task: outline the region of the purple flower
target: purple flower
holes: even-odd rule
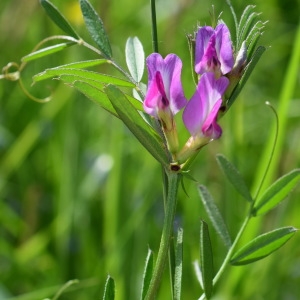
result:
[[[196,73],[201,74],[208,72],[212,72],[219,76],[226,74],[233,68],[234,62],[233,52],[229,29],[227,27],[225,24],[218,24],[215,29],[209,26],[200,27],[196,35],[195,58],[195,69]]]
[[[196,90],[190,101],[188,103],[183,113],[183,122],[193,138],[205,138],[206,141],[219,138],[222,133],[222,129],[217,123],[217,115],[222,103],[222,97],[230,81],[225,76],[215,79],[214,73],[204,73],[201,77]]]
[[[171,117],[186,105],[187,101],[184,95],[180,78],[181,75],[182,63],[179,57],[174,54],[168,54],[164,60],[161,55],[157,53],[154,53],[149,55],[146,61],[148,70],[148,88],[145,99],[143,104],[145,112],[159,119],[163,119],[167,116]],[[168,120],[161,120],[166,122]]]

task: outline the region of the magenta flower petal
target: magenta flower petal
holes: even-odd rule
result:
[[[184,95],[180,78],[181,75],[182,63],[179,57],[174,54],[169,54],[164,60],[161,55],[157,53],[150,54],[146,60],[148,71],[148,88],[144,102],[144,111],[157,118],[158,114],[158,110],[164,110],[169,109],[173,116],[186,105],[187,101]]]
[[[196,35],[195,58],[195,69],[196,73],[201,74],[208,72],[220,73],[224,75],[228,73],[233,67],[234,61],[232,45],[231,46],[230,32],[225,24],[220,24],[214,29],[209,26],[200,27]]]
[[[211,63],[213,57],[217,55],[211,52],[215,52],[214,49],[214,45],[212,40],[211,42],[211,39],[214,34],[214,30],[213,28],[209,26],[204,26],[206,27],[200,27],[198,31],[196,36],[195,57],[195,69],[196,73],[201,74],[202,74],[210,69]]]
[[[216,50],[221,66],[221,72],[222,74],[226,74],[232,70],[234,63],[232,44],[228,27],[224,24],[219,24],[216,28],[215,30],[216,34]]]
[[[204,136],[209,137],[213,139],[219,138],[222,132],[221,128],[217,123],[217,115],[222,103],[222,97],[229,83],[229,81],[226,77],[222,77],[216,80],[213,73],[204,73],[201,77],[196,90],[190,101],[188,103],[183,113],[183,121],[186,127],[192,136]]]

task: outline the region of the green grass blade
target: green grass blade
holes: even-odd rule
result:
[[[109,40],[105,30],[104,27],[103,23],[101,19],[88,0],[80,0],[80,5],[84,20],[88,30],[92,38],[95,42],[105,57],[110,59],[112,56],[112,52]]]
[[[114,300],[115,298],[115,283],[113,278],[109,276],[108,275],[107,280],[105,286],[104,294],[103,296],[103,300]]]
[[[216,231],[220,236],[223,242],[228,249],[230,248],[231,244],[231,239],[227,229],[227,227],[222,217],[220,212],[215,203],[212,197],[205,186],[201,185],[199,187],[200,200],[201,199],[205,209]]]
[[[67,43],[62,43],[47,47],[41,49],[31,53],[23,57],[22,60],[23,62],[27,62],[35,60],[52,54],[56,53],[76,44],[75,42],[65,42]]]
[[[235,166],[230,163],[224,155],[218,154],[216,157],[218,163],[221,169],[226,177],[236,190],[238,192],[248,201],[251,202],[253,201],[250,192],[245,183],[243,178],[240,173],[235,167]]]
[[[213,259],[212,248],[208,229],[208,225],[202,220],[201,219],[200,234],[200,264],[202,277],[202,281],[205,295],[206,299],[210,299],[211,295],[212,295],[213,285],[213,279],[214,275],[213,268]]]
[[[53,5],[50,1],[46,0],[40,0],[40,2],[42,6],[45,10],[47,14],[57,26],[63,30],[64,32],[73,37],[77,39],[79,39],[79,37],[77,33],[76,32],[65,18],[59,11],[56,6]]]
[[[125,51],[126,57],[126,62],[131,75],[136,82],[140,82],[142,78],[144,72],[145,60],[145,56],[144,52],[143,47],[140,41],[137,37],[130,37],[127,39]]]
[[[251,263],[261,259],[269,255],[284,245],[295,233],[297,229],[293,227],[283,227],[259,236],[254,239],[247,244],[235,253],[232,257],[230,261],[232,265],[243,265]]]
[[[119,89],[112,85],[110,85],[105,88],[107,95],[118,114],[124,123],[136,137],[145,148],[161,163],[165,166],[169,165],[168,164],[168,158],[164,149],[164,146],[160,137],[156,133],[144,120],[139,113],[133,106],[126,97]]]
[[[283,200],[287,197],[287,196],[300,180],[300,169],[296,169],[285,175],[280,178],[267,189],[256,202],[253,208],[253,215],[261,215],[266,213],[272,209],[276,206]]]
[[[154,261],[152,249],[151,251],[149,248],[145,264],[144,272],[143,277],[142,294],[141,292],[142,297],[141,300],[144,299],[147,293],[152,276],[154,265]]]

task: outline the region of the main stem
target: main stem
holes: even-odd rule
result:
[[[158,253],[156,263],[150,283],[148,291],[146,295],[145,300],[151,300],[155,299],[158,290],[165,267],[168,256],[168,252],[171,238],[173,230],[173,223],[176,210],[177,196],[178,185],[180,174],[171,171],[167,173],[168,187],[167,196],[167,200],[162,234]]]

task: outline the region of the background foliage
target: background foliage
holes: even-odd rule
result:
[[[43,105],[30,101],[15,83],[0,80],[0,299],[36,299],[51,298],[64,283],[71,279],[80,279],[60,299],[100,299],[108,272],[117,282],[117,299],[136,299],[139,293],[143,268],[148,248],[157,249],[163,218],[160,167],[121,123],[69,87],[54,81],[36,84],[30,91],[37,97],[46,97],[53,91],[53,101]],[[205,148],[195,162],[192,174],[200,183],[208,186],[224,215],[231,234],[235,234],[246,212],[244,200],[234,191],[217,166],[215,154],[223,152],[239,169],[254,192],[260,164],[260,155],[268,142],[274,120],[271,111],[263,104],[267,100],[279,108],[283,92],[288,94],[287,112],[284,116],[284,142],[279,145],[279,159],[277,168],[272,174],[272,180],[294,168],[299,167],[300,153],[299,135],[300,113],[299,67],[295,88],[284,85],[299,21],[299,1],[257,0],[252,2],[262,14],[261,18],[269,21],[260,43],[270,47],[259,63],[238,100],[226,117],[221,121],[224,131],[223,137]],[[277,252],[263,261],[244,267],[229,267],[218,286],[217,299],[299,299],[300,265],[299,235]],[[16,61],[31,50],[41,39],[61,32],[47,17],[37,1],[1,0],[0,5],[0,67],[11,61]],[[160,50],[163,55],[173,51],[184,60],[183,81],[187,96],[191,96],[193,89],[186,35],[196,29],[196,24],[210,24],[211,1],[181,0],[158,0],[157,4]],[[106,0],[92,2],[104,21],[116,58],[125,64],[124,52],[127,36],[138,36],[143,43],[146,55],[151,54],[150,11],[148,1]],[[183,299],[196,299],[202,292],[193,271],[192,261],[199,259],[199,235],[200,219],[207,219],[200,202],[194,182],[185,181],[189,197],[180,191],[176,223],[184,225],[184,248]],[[279,226],[293,225],[299,228],[299,187],[288,199],[260,223],[258,218],[247,231],[245,240]],[[94,54],[82,48],[72,47],[60,53],[31,63],[26,69],[26,86],[31,86],[31,76],[45,68],[82,59],[96,58]],[[77,0],[54,1],[84,38],[90,39],[83,25]],[[216,13],[223,11],[223,19],[233,29],[233,21],[225,1],[214,1]],[[212,243],[217,261],[222,261],[225,249],[212,230]],[[231,0],[239,15],[247,4]],[[170,287],[163,285],[158,299],[165,299]],[[110,72],[107,66],[99,66],[100,72]]]

